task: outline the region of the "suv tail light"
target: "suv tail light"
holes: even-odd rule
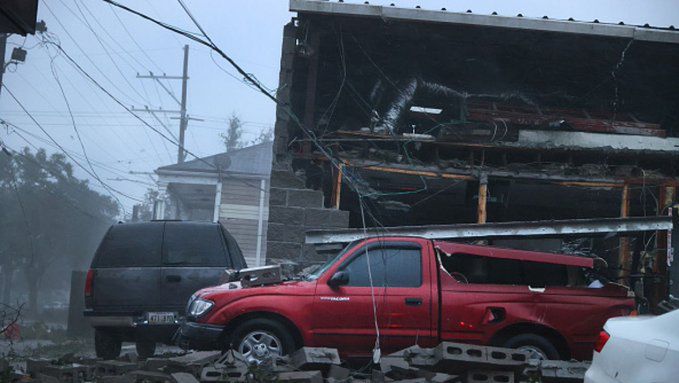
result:
[[[93,302],[93,288],[95,272],[93,269],[89,269],[86,276],[84,292],[85,302],[85,307],[91,307]]]
[[[600,353],[610,338],[610,334],[609,334],[605,331],[601,331],[595,345],[594,350],[599,353]]]

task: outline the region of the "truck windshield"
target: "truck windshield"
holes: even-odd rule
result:
[[[359,241],[355,241],[350,243],[333,258],[331,259],[312,273],[306,276],[306,280],[313,281],[317,279],[322,275],[334,264],[348,251],[354,247]]]

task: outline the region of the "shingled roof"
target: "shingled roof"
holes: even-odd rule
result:
[[[229,152],[222,153],[186,162],[179,164],[175,164],[161,167],[156,170],[157,173],[178,172],[191,172],[214,173],[233,173],[251,175],[263,175],[268,176],[271,170],[272,156],[272,142],[267,142]]]

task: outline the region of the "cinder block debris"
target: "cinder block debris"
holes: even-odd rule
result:
[[[169,373],[178,372],[189,372],[195,376],[200,376],[201,371],[204,367],[217,361],[222,356],[220,351],[202,351],[189,353],[184,355],[168,359],[168,364],[163,369],[164,371]]]
[[[446,342],[443,342],[435,348],[435,357],[436,361],[432,367],[434,371],[448,373],[460,373],[475,368],[481,368],[487,363],[487,347],[467,344]]]
[[[328,348],[323,348],[303,347],[290,355],[290,363],[296,370],[318,370],[327,371],[331,365],[339,365],[341,362],[339,355],[336,349]]]
[[[331,365],[326,374],[326,382],[331,383],[346,382],[351,374],[351,370],[347,368],[336,365]]]
[[[119,375],[105,376],[97,377],[96,380],[97,383],[135,383],[135,379],[132,375],[128,374],[124,374],[126,375]]]
[[[33,377],[37,377],[37,374],[41,373],[44,367],[50,365],[51,361],[47,359],[40,359],[30,358],[26,360],[26,372]]]
[[[130,373],[136,383],[175,383],[175,381],[171,375],[169,374],[157,371],[148,371],[138,370]]]
[[[135,363],[115,360],[108,360],[104,361],[98,361],[96,364],[95,376],[99,376],[120,375],[136,370],[139,366]]]
[[[443,342],[435,348],[433,370],[438,372],[453,373],[459,373],[476,369],[504,370],[521,371],[528,366],[529,356],[527,352],[506,348],[474,345],[459,343]]]
[[[177,373],[172,373],[171,376],[175,383],[199,383],[199,381],[192,375],[188,373],[183,372],[179,372]]]
[[[424,348],[413,346],[382,357],[378,366],[354,370],[342,366],[337,349],[304,347],[288,356],[265,361],[259,364],[248,364],[241,354],[231,350],[223,354],[219,352],[194,352],[166,357],[156,357],[135,363],[123,360],[90,360],[69,356],[67,361],[52,361],[45,359],[27,359],[26,371],[30,376],[20,374],[12,381],[52,383],[223,383],[279,382],[284,383],[358,383],[363,382],[380,383],[513,383],[517,382],[568,383],[582,382],[589,363],[581,362],[531,360],[526,353],[512,349],[448,342],[444,342],[433,348]]]
[[[323,383],[323,377],[321,371],[295,371],[291,372],[283,372],[278,374],[278,382],[293,383]]]
[[[44,375],[51,376],[57,379],[62,383],[78,383],[85,380],[87,373],[87,369],[83,366],[77,364],[63,365],[53,365],[49,365],[43,366],[40,373]]]
[[[499,371],[483,370],[481,371],[467,371],[465,378],[465,383],[515,383],[515,373],[512,371]]]
[[[540,361],[540,371],[543,383],[570,383],[583,382],[585,373],[591,364],[588,362],[574,362],[550,360]]]

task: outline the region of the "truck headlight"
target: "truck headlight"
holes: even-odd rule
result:
[[[197,298],[190,303],[188,311],[189,316],[198,317],[208,312],[213,306],[214,302],[206,300],[199,298]]]

